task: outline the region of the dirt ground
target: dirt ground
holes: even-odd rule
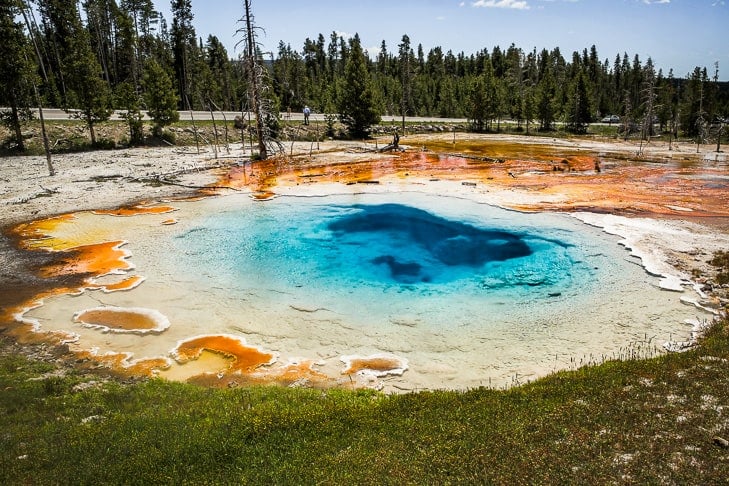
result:
[[[0,241],[0,316],[4,316],[0,331],[13,328],[9,311],[53,283],[39,276],[39,270],[59,255],[19,250],[12,228],[20,223],[77,211],[114,208],[191,196],[214,187],[217,192],[245,191],[262,200],[280,191],[325,182],[348,184],[416,184],[438,190],[437,181],[459,181],[464,195],[476,191],[496,205],[526,211],[562,211],[660,220],[681,230],[683,235],[714,235],[714,239],[682,237],[685,244],[673,245],[671,231],[661,237],[643,234],[642,244],[651,238],[663,251],[643,255],[660,261],[659,268],[674,267],[683,275],[693,275],[699,284],[711,291],[709,256],[729,240],[729,173],[726,154],[713,152],[714,147],[679,143],[653,142],[645,146],[639,142],[610,139],[558,139],[526,136],[434,133],[401,137],[402,152],[379,152],[392,140],[390,136],[368,141],[284,142],[285,153],[264,162],[250,162],[251,149],[238,143],[222,146],[132,148],[54,155],[55,176],[48,175],[45,156],[13,156],[0,158],[0,227],[4,229]],[[66,276],[67,286],[84,276]]]

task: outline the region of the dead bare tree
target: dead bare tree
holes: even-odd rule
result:
[[[240,21],[245,25],[237,30],[236,34],[242,35],[243,39],[237,43],[236,47],[241,44],[246,44],[242,55],[244,62],[249,91],[249,99],[256,121],[256,133],[258,140],[259,159],[267,159],[270,152],[283,152],[285,147],[275,139],[267,122],[277,117],[273,110],[271,100],[266,97],[268,86],[266,80],[267,72],[259,58],[259,46],[256,41],[255,34],[257,28],[254,23],[250,0],[244,0],[245,14]]]
[[[34,80],[32,83],[34,95],[36,102],[40,120],[42,137],[48,170],[50,176],[55,176],[55,169],[53,165],[49,141],[46,129],[45,120],[43,110],[42,102],[37,85]],[[25,1],[20,4],[23,17],[36,54],[37,60],[45,81],[47,82],[45,67],[39,48],[38,43],[35,37],[35,31],[29,20],[26,9],[32,11]]]
[[[641,127],[641,138],[639,154],[642,154],[643,142],[650,143],[651,138],[654,134],[654,125],[656,108],[660,107],[656,104],[657,97],[656,88],[656,80],[655,71],[650,57],[644,69],[644,81],[641,93],[643,100],[644,115]]]
[[[696,153],[699,154],[701,144],[706,137],[706,127],[705,114],[703,108],[704,95],[703,84],[703,79],[700,79],[699,107],[698,116],[696,122],[698,134],[697,137],[697,144]]]

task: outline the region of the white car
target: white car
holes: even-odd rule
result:
[[[620,117],[616,115],[610,115],[605,117],[600,121],[603,123],[617,123],[620,121]]]

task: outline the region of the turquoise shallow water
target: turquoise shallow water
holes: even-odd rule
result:
[[[371,195],[366,197],[287,198],[214,211],[175,238],[185,268],[205,274],[216,272],[218,283],[231,290],[231,298],[265,290],[287,296],[296,306],[311,309],[325,308],[343,314],[353,314],[354,319],[387,320],[394,314],[431,310],[429,319],[433,325],[446,326],[463,323],[453,318],[468,310],[479,311],[541,300],[558,300],[595,291],[603,276],[614,273],[614,264],[603,250],[608,244],[594,236],[597,231],[564,215],[525,214],[462,200],[412,195],[401,197]],[[446,313],[451,317],[439,320],[436,315]]]

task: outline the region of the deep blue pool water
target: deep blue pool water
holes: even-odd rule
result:
[[[547,298],[586,292],[593,286],[606,255],[595,249],[595,239],[591,231],[579,232],[586,226],[565,216],[530,215],[501,209],[486,205],[435,197],[360,196],[355,197],[285,198],[212,212],[176,238],[184,266],[189,270],[215,276],[215,284],[231,289],[232,295],[274,293],[314,308],[338,309],[342,311],[393,313],[410,311],[414,308],[483,305]]]
[[[437,283],[467,277],[470,273],[481,273],[487,263],[502,262],[531,256],[533,252],[526,240],[529,236],[503,230],[478,227],[455,220],[444,218],[423,210],[400,204],[385,204],[381,205],[356,205],[349,207],[354,212],[342,216],[328,223],[325,227],[332,232],[332,238],[344,251],[342,255],[322,254],[324,258],[346,258],[349,264],[357,266],[363,274],[372,276],[374,280],[416,284]]]

